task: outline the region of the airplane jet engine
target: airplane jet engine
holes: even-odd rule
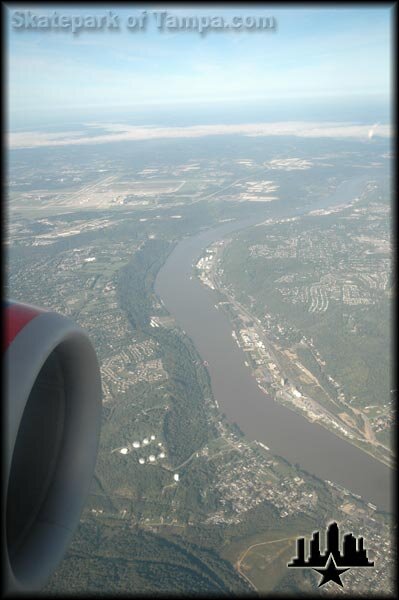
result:
[[[96,354],[85,332],[68,318],[36,307],[8,301],[4,309],[4,414],[4,467],[2,514],[3,533],[2,541],[6,580],[5,593],[16,594],[41,590],[61,560],[76,528],[89,490],[95,467],[101,420],[101,380]]]

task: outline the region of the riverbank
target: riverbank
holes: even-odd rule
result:
[[[231,326],[227,316],[215,308],[216,298],[215,292],[204,287],[196,278],[192,278],[192,268],[207,246],[237,230],[255,223],[251,219],[240,222],[228,223],[185,239],[177,245],[157,275],[155,286],[155,291],[178,324],[192,340],[203,360],[207,361],[214,398],[231,423],[236,421],[247,437],[260,441],[270,447],[272,452],[281,456],[293,464],[299,464],[302,468],[318,477],[331,480],[356,493],[384,510],[391,510],[391,470],[346,441],[340,439],[317,423],[311,423],[285,406],[277,404],[273,400],[265,401],[265,396],[245,365],[243,355],[231,335]]]

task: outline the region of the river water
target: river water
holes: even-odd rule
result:
[[[272,452],[286,459],[293,464],[297,463],[305,470],[323,479],[328,479],[345,487],[384,510],[391,510],[392,470],[348,442],[339,438],[317,423],[311,423],[285,406],[279,404],[260,390],[249,368],[244,365],[245,356],[232,337],[232,326],[226,314],[215,307],[217,301],[216,293],[201,283],[193,274],[193,266],[206,247],[233,232],[260,221],[259,217],[236,222],[229,222],[185,239],[178,243],[159,272],[155,284],[155,291],[176,321],[192,340],[203,360],[207,361],[214,397],[230,422],[236,422],[248,438],[258,440],[269,446]],[[312,209],[339,204],[353,197],[364,183],[364,178],[357,177],[342,184],[330,198]],[[305,211],[295,211],[296,216]]]

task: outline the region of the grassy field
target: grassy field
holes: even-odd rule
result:
[[[299,521],[296,528],[291,526],[292,520],[289,527],[274,529],[245,538],[227,545],[222,549],[222,556],[233,563],[238,571],[249,580],[259,593],[270,592],[276,588],[287,572],[287,565],[296,553],[296,538],[309,533],[309,526],[304,526],[301,531]]]

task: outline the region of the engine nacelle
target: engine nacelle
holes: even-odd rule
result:
[[[85,332],[68,318],[33,306],[10,302],[5,306],[5,348],[4,352],[5,398],[3,509],[3,551],[6,580],[6,593],[21,593],[39,590],[44,586],[64,555],[78,522],[91,484],[96,461],[101,421],[101,380],[96,354]]]

